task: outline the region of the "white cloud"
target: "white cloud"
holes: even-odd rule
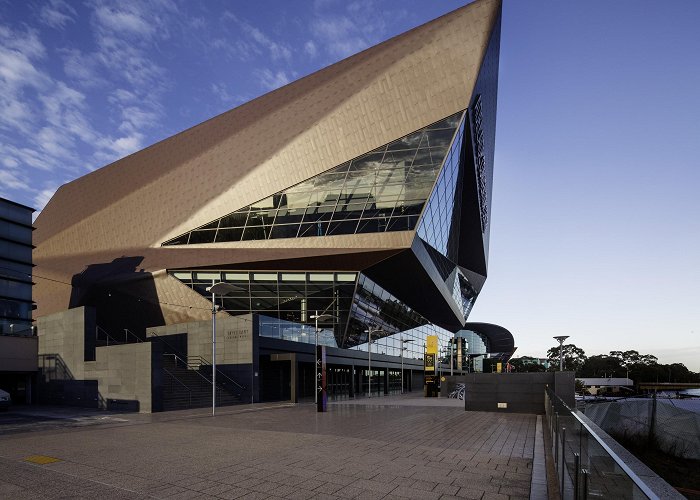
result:
[[[62,0],[52,0],[47,4],[42,7],[39,13],[39,18],[40,22],[51,27],[58,29],[63,29],[68,22],[75,22],[75,17],[77,14],[74,8]]]
[[[28,189],[28,185],[25,180],[20,177],[20,174],[13,172],[5,170],[0,170],[0,185],[12,189]]]
[[[314,20],[311,25],[312,32],[319,38],[329,54],[335,57],[343,58],[363,50],[369,46],[370,42],[365,38],[361,32],[349,18],[344,16],[335,16],[331,17],[320,17]]]
[[[28,30],[24,32],[14,30],[6,26],[0,26],[0,41],[4,47],[18,52],[22,54],[27,58],[31,59],[36,58],[43,58],[46,54],[46,49],[40,40],[36,31],[32,30]]]
[[[77,49],[63,49],[58,52],[62,54],[64,72],[67,77],[75,81],[75,83],[83,87],[89,88],[107,85],[107,81],[99,74],[99,61],[94,54],[86,54]]]
[[[151,126],[155,123],[157,123],[158,117],[157,113],[143,109],[137,106],[130,106],[122,108],[122,122],[119,127],[119,131],[127,133],[133,133]]]
[[[263,70],[257,70],[253,72],[260,84],[265,90],[273,90],[289,83],[290,79],[284,71],[278,71],[274,72],[268,68]]]
[[[317,54],[317,49],[315,44],[312,40],[308,40],[304,45],[304,51],[310,58],[314,58]]]
[[[53,196],[58,188],[58,185],[53,184],[48,187],[39,191],[34,198],[34,208],[39,212],[42,210]],[[38,213],[34,216],[38,215]]]
[[[149,38],[155,33],[155,26],[142,17],[140,12],[130,12],[118,9],[114,7],[101,6],[96,9],[95,13],[98,23],[106,30],[128,35],[137,35],[142,37]]]
[[[282,60],[286,62],[290,62],[292,58],[292,50],[288,45],[274,40],[257,28],[228,11],[223,14],[224,19],[234,21],[241,29],[247,40],[238,40],[232,44],[226,40],[218,39],[214,41],[215,47],[231,51],[236,54],[241,60],[249,60],[253,53],[261,54],[263,50],[267,52],[273,61]]]

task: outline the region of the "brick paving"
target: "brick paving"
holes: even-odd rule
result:
[[[530,492],[537,416],[464,411],[462,406],[436,401],[434,407],[412,395],[329,405],[329,413],[317,414],[312,404],[223,408],[216,417],[207,416],[204,410],[146,415],[121,415],[117,422],[106,419],[105,424],[80,427],[61,427],[0,435],[0,498],[158,498],[179,499],[202,498],[248,499],[279,498],[303,499],[312,498],[419,498],[528,499]],[[58,458],[58,462],[39,465],[23,461],[34,454]]]

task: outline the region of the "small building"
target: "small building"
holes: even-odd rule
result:
[[[588,394],[593,395],[597,395],[605,393],[612,393],[616,394],[622,391],[627,392],[631,391],[634,384],[631,379],[627,378],[597,377],[599,378],[577,378],[577,381],[582,382]]]
[[[23,401],[30,402],[33,375],[37,372],[37,340],[32,323],[33,302],[32,297],[32,231],[32,215],[34,209],[0,197],[0,388],[10,393],[14,402]]]

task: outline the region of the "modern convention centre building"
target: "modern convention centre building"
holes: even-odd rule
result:
[[[228,383],[241,401],[314,397],[314,343],[327,346],[327,387],[331,397],[421,389],[426,335],[439,336],[442,362],[448,368],[450,338],[464,327],[487,275],[491,198],[495,140],[501,8],[499,0],[480,0],[271,92],[60,187],[35,222],[35,295],[43,397],[138,406],[143,412],[176,407],[173,391],[184,386],[196,394],[186,370],[205,377],[212,358],[212,283],[227,283],[226,294],[215,295],[217,355],[222,384]],[[487,346],[491,329],[470,328],[480,334]],[[507,358],[514,345],[497,341]]]

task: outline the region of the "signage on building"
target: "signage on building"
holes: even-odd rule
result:
[[[429,335],[428,337],[427,335],[426,346],[426,353],[429,354],[437,354],[438,352],[438,336],[434,335]]]

